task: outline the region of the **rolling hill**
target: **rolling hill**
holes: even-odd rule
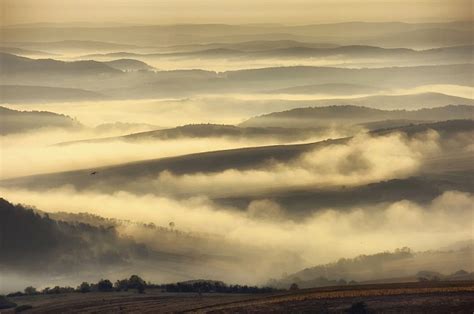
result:
[[[435,63],[468,63],[472,61],[472,45],[458,46],[442,48],[435,48],[417,51],[412,49],[398,48],[384,48],[372,46],[357,45],[334,47],[314,47],[318,45],[307,43],[302,43],[291,41],[283,41],[285,43],[293,43],[295,46],[268,44],[271,43],[278,43],[282,41],[272,41],[268,42],[264,42],[260,45],[255,44],[259,42],[250,42],[263,49],[266,43],[269,49],[249,50],[250,43],[232,44],[215,44],[201,45],[201,50],[169,52],[142,53],[128,52],[115,52],[104,54],[94,54],[81,57],[83,59],[129,57],[149,60],[154,59],[184,58],[217,59],[267,59],[271,58],[284,59],[294,59],[311,58],[315,59],[334,58],[345,60],[371,59],[384,60],[396,60],[400,65],[407,62],[424,64]],[[245,50],[239,50],[240,46]]]
[[[190,96],[195,94],[244,93],[260,93],[267,90],[275,90],[297,86],[328,84],[348,84],[370,86],[376,86],[381,89],[413,88],[421,85],[444,84],[471,86],[472,82],[471,72],[474,71],[474,65],[470,64],[419,66],[410,67],[366,68],[356,69],[325,67],[297,66],[254,69],[219,72],[197,70],[167,71],[160,71],[140,77],[134,76],[135,80],[133,86],[119,82],[108,88],[104,87],[101,91],[106,94],[121,98],[137,97],[137,98]],[[104,82],[104,86],[110,86],[113,81]]]
[[[264,93],[273,94],[308,94],[306,95],[315,94],[343,95],[370,94],[380,92],[380,89],[376,87],[352,84],[347,84],[327,83],[329,84],[324,84],[308,85],[291,87],[280,89],[267,91]]]
[[[119,60],[115,60],[104,62],[104,63],[113,68],[116,69],[123,71],[132,71],[149,70],[153,70],[154,68],[144,62],[132,59],[117,59]]]
[[[372,22],[351,22],[294,26],[288,26],[279,24],[265,25],[192,24],[170,25],[154,25],[132,26],[116,25],[106,28],[95,26],[82,27],[79,25],[61,24],[48,24],[14,25],[2,28],[2,35],[5,42],[45,42],[75,40],[73,41],[96,41],[122,43],[127,45],[162,46],[201,44],[216,42],[232,43],[250,41],[273,40],[291,40],[309,42],[334,43],[340,45],[362,44],[385,46],[428,48],[435,47],[472,44],[472,35],[469,30],[473,22],[430,23]],[[57,29],[63,25],[62,31],[58,34]],[[34,49],[44,48],[38,46]]]
[[[4,135],[29,131],[41,128],[67,128],[65,129],[77,128],[81,126],[78,122],[67,116],[49,112],[41,111],[20,111],[9,109],[4,107],[0,107],[0,134]]]
[[[341,210],[349,210],[355,207],[372,206],[376,204],[386,204],[406,200],[423,205],[427,204],[447,191],[460,191],[474,194],[472,184],[474,177],[474,171],[473,167],[459,171],[447,171],[440,174],[425,174],[402,179],[394,179],[353,187],[339,186],[341,187],[323,189],[316,187],[289,189],[251,195],[237,195],[228,197],[214,198],[215,202],[223,206],[228,206],[245,211],[253,201],[264,200],[270,200],[280,205],[283,209],[284,214],[294,220],[303,220],[309,217],[317,211],[331,208]],[[464,164],[474,157],[472,154],[464,157]],[[454,162],[458,160],[450,160]]]
[[[114,141],[122,141],[131,142],[157,140],[170,140],[181,139],[204,138],[214,138],[253,139],[270,139],[282,141],[301,141],[317,135],[325,129],[311,128],[306,129],[300,128],[295,128],[291,129],[287,128],[243,128],[231,125],[203,124],[191,124],[168,129],[164,129],[142,132],[116,137],[111,137],[98,139],[84,140],[69,142],[64,142],[56,145],[67,145],[85,143],[100,143]]]
[[[0,85],[0,103],[8,103],[12,104],[21,103],[30,103],[67,102],[76,101],[99,100],[107,99],[107,97],[99,93],[80,89],[70,88],[35,86],[9,85]]]
[[[118,189],[126,190],[130,183],[138,180],[154,178],[164,170],[177,174],[215,173],[230,169],[240,170],[255,169],[263,166],[270,160],[284,163],[299,156],[301,153],[331,145],[339,145],[347,142],[350,138],[337,139],[305,144],[265,146],[199,153],[173,157],[140,161],[110,166],[31,176],[27,177],[9,179],[0,181],[0,186],[7,187],[20,187],[40,190],[62,186],[66,184],[74,186],[78,190],[96,189],[105,192],[112,192]],[[375,136],[379,133],[383,135],[392,132],[403,132],[410,136],[432,129],[438,131],[442,138],[449,138],[458,133],[472,132],[474,128],[474,122],[470,120],[456,120],[377,131],[373,131]],[[134,193],[152,193],[154,189],[135,189],[130,186]],[[97,172],[98,175],[91,176],[91,172]],[[449,159],[445,161],[449,163]]]
[[[12,75],[23,73],[31,73],[40,72],[44,74],[74,74],[78,75],[91,74],[116,73],[119,71],[102,63],[94,61],[87,61],[65,62],[52,59],[31,59],[10,54],[4,53],[0,53],[0,61],[2,65],[2,74],[5,75],[7,74]]]
[[[73,52],[96,51],[114,51],[127,49],[130,50],[140,49],[141,47],[134,45],[117,43],[113,43],[104,41],[76,40],[70,40],[52,41],[40,42],[36,40],[35,41],[27,42],[24,41],[20,42],[16,42],[8,43],[14,46],[27,49],[35,49],[47,51],[62,52]]]
[[[440,280],[472,280],[473,273],[458,270],[469,267],[469,255],[473,253],[472,245],[459,250],[443,251],[414,252],[408,248],[398,249],[392,252],[385,251],[374,254],[362,255],[352,258],[344,258],[332,263],[310,267],[285,277],[280,280],[274,280],[269,283],[274,287],[285,288],[296,282],[300,288],[308,288],[330,286],[345,285],[352,280],[351,284],[374,283],[417,282],[421,277],[431,281],[435,276]],[[444,262],[457,259],[456,265],[452,265],[446,270]],[[449,272],[451,275],[442,275],[440,271]],[[457,274],[463,274],[463,277]]]
[[[378,95],[350,98],[319,99],[313,100],[284,100],[285,104],[289,104],[293,108],[312,107],[335,106],[339,105],[358,106],[366,107],[385,110],[393,110],[402,109],[409,110],[447,106],[448,105],[474,105],[474,99],[459,97],[440,93],[428,92],[426,93],[422,93],[398,95]],[[282,101],[280,100],[272,100],[272,104],[279,104],[281,109]]]
[[[2,46],[1,48],[0,46],[0,52],[22,56],[28,57],[31,56],[53,56],[54,54],[49,53],[41,51],[22,49],[23,48],[9,47]]]
[[[364,107],[345,105],[339,106],[298,108],[276,113],[272,113],[249,119],[239,125],[245,127],[310,127],[337,124],[348,124],[363,123],[387,120],[433,121],[459,119],[474,117],[474,106],[460,105],[451,105],[443,107],[433,108],[428,108],[408,111],[406,110],[384,110]]]
[[[0,52],[0,61],[2,65],[1,77],[4,85],[20,85],[47,86],[69,88],[77,88],[94,91],[119,99],[126,99],[164,97],[181,97],[199,94],[234,93],[259,93],[266,90],[275,90],[297,86],[329,84],[347,84],[369,86],[376,86],[381,89],[407,88],[432,84],[454,84],[466,86],[472,86],[472,73],[474,64],[438,65],[406,67],[393,67],[369,69],[365,68],[357,69],[303,66],[277,67],[219,72],[199,70],[143,71],[124,72],[114,68],[105,63],[90,60],[82,61],[66,62],[49,59],[30,59]],[[128,61],[116,61],[115,66],[131,68],[136,66],[136,62]],[[101,81],[100,85],[96,84],[97,80]]]

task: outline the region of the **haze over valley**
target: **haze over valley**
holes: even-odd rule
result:
[[[472,280],[474,175],[473,22],[453,6],[441,18],[418,2],[415,6],[428,21],[408,21],[398,14],[399,20],[354,10],[362,18],[324,19],[278,21],[283,0],[267,13],[276,20],[257,23],[243,21],[224,23],[220,17],[170,23],[150,20],[143,10],[143,20],[112,21],[96,25],[78,10],[78,19],[64,20],[56,13],[44,11],[16,13],[0,26],[0,239],[0,265],[0,294],[29,287],[70,286],[107,277],[115,280],[135,273],[157,284],[205,279],[286,290],[296,282],[300,288],[346,285],[351,281],[363,283],[416,282],[422,277],[447,280]],[[9,9],[36,6],[24,0],[16,4],[7,0]],[[288,16],[300,11],[303,1],[298,2]],[[59,10],[58,2],[47,0],[52,10]],[[109,0],[97,6],[98,13],[108,6]],[[179,8],[165,1],[168,10]],[[128,14],[118,9],[117,18]],[[326,0],[320,10],[331,7]]]

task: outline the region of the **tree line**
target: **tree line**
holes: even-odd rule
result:
[[[128,278],[116,280],[114,284],[108,279],[102,279],[95,283],[83,282],[75,288],[67,286],[63,287],[59,286],[49,287],[39,290],[31,286],[25,288],[23,292],[19,291],[8,294],[7,297],[13,297],[29,295],[75,293],[104,292],[113,292],[134,290],[138,293],[145,293],[145,289],[160,289],[165,292],[212,293],[241,293],[245,294],[266,293],[277,291],[276,289],[268,287],[262,287],[243,285],[228,285],[219,281],[199,281],[181,282],[169,284],[154,284],[147,282],[138,275],[133,275]]]

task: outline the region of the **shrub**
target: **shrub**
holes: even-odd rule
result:
[[[37,294],[37,289],[31,286],[28,286],[30,287],[26,287],[24,290],[24,293],[27,295],[33,295]]]
[[[136,275],[133,275],[129,278],[128,283],[128,288],[131,289],[138,289],[136,290],[140,293],[143,293],[145,289],[146,285],[146,283],[143,279]]]
[[[91,292],[91,286],[90,284],[86,282],[83,282],[78,286],[77,291],[83,293]]]
[[[109,292],[113,290],[113,285],[111,281],[107,279],[102,279],[98,282],[97,287],[98,285],[98,290],[102,292]]]

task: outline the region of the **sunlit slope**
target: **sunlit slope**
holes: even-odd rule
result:
[[[36,189],[45,189],[69,185],[79,189],[95,189],[108,192],[122,190],[133,187],[133,182],[137,180],[154,179],[164,170],[178,175],[202,173],[216,173],[231,169],[240,170],[264,168],[271,162],[285,163],[301,155],[302,153],[334,145],[334,146],[346,143],[351,139],[345,137],[343,139],[331,140],[308,144],[268,146],[227,150],[186,155],[182,156],[142,161],[135,162],[112,166],[41,175],[5,180],[0,183],[4,187],[20,187]],[[457,120],[428,124],[416,125],[388,130],[374,131],[373,135],[383,135],[388,133],[401,132],[411,137],[416,136],[430,130],[437,131],[440,137],[440,142],[449,144],[451,138],[460,133],[468,133],[474,131],[474,122],[470,120]],[[153,187],[141,190],[137,188],[134,192],[141,193],[153,192]]]

